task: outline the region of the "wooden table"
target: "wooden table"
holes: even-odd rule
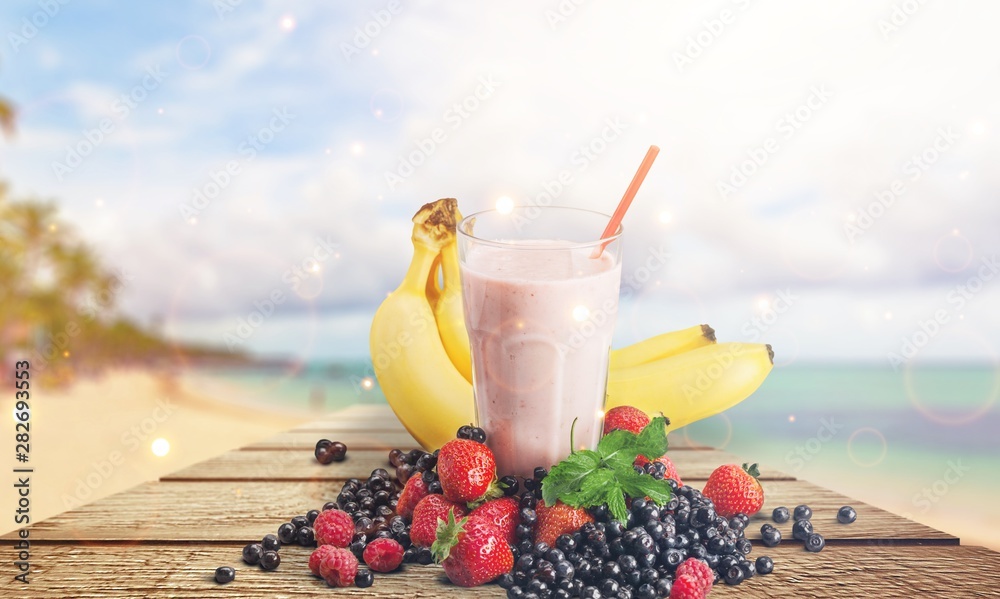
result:
[[[504,592],[494,585],[464,590],[449,583],[438,566],[407,565],[402,573],[377,576],[370,589],[331,589],[308,572],[307,561],[310,550],[292,545],[281,549],[282,564],[276,571],[266,572],[240,562],[242,546],[276,530],[279,524],[335,498],[344,478],[367,476],[374,467],[386,466],[388,449],[417,446],[384,406],[356,406],[262,442],[215,458],[31,526],[31,584],[26,588],[6,575],[0,597],[268,597],[336,596],[413,597],[504,597]],[[763,464],[766,503],[761,514],[769,514],[775,506],[806,503],[813,507],[815,528],[827,538],[827,548],[820,554],[805,553],[800,543],[787,540],[772,550],[755,543],[753,555],[770,555],[776,563],[773,575],[757,577],[737,587],[715,586],[712,597],[907,597],[929,592],[951,597],[996,597],[1000,554],[981,548],[961,545],[958,538],[782,473]],[[715,465],[741,461],[731,454],[675,440],[671,454],[686,482],[700,488]],[[313,444],[321,437],[344,441],[350,449],[347,461],[322,467],[312,456]],[[236,566],[236,581],[220,586],[212,580],[216,566]],[[834,520],[838,507],[850,504],[859,513],[856,523],[842,526]],[[758,515],[749,528],[749,538],[759,540],[759,525],[770,519]],[[789,540],[790,524],[778,525]],[[13,542],[14,532],[3,539],[7,548]]]

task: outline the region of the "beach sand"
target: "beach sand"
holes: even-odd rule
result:
[[[17,465],[34,467],[31,477],[31,523],[37,522],[178,470],[187,466],[289,429],[309,419],[306,413],[270,411],[229,403],[224,399],[200,395],[197,388],[183,386],[176,377],[140,370],[119,370],[106,373],[98,378],[81,381],[66,389],[31,388],[30,463]],[[1,413],[10,415],[1,437],[5,449],[14,452],[13,393],[0,399]],[[17,505],[16,490],[9,485],[1,492],[6,505]],[[170,445],[167,454],[160,456],[153,454],[153,442],[162,438]],[[10,518],[0,524],[0,535],[20,527]]]

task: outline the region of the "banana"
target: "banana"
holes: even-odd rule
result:
[[[708,324],[703,324],[676,331],[661,334],[625,347],[612,351],[610,355],[610,367],[612,371],[642,364],[681,353],[708,345],[716,343],[715,331]]]
[[[630,405],[651,413],[662,413],[670,419],[670,431],[719,413],[739,403],[750,395],[761,385],[773,366],[773,352],[770,345],[736,343],[730,342],[710,345],[640,365],[610,371],[608,381],[606,409],[621,405]]]
[[[467,381],[472,382],[472,365],[469,339],[464,319],[459,268],[458,245],[456,240],[442,248],[441,255],[444,285],[434,309],[438,331],[451,362]],[[456,213],[456,218],[460,219],[461,215]]]
[[[370,333],[370,348],[373,367],[381,389],[399,419],[414,438],[427,450],[440,447],[454,436],[459,426],[475,421],[475,412],[471,385],[453,366],[444,346],[436,324],[434,311],[428,298],[429,282],[440,250],[454,239],[455,222],[454,217],[455,199],[446,199],[423,206],[414,217],[412,240],[414,251],[410,266],[400,286],[383,301],[374,317]]]

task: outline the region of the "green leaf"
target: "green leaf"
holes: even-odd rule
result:
[[[610,513],[614,516],[615,519],[622,523],[623,527],[627,525],[628,517],[628,510],[625,503],[624,494],[619,486],[616,492],[608,494],[607,501]]]
[[[625,493],[632,497],[648,497],[658,505],[662,505],[670,499],[671,495],[671,490],[669,484],[664,480],[658,480],[647,474],[640,474],[632,470],[628,472],[623,471],[618,473],[618,480]]]
[[[562,501],[574,507],[588,507],[604,503],[610,487],[614,486],[620,490],[616,480],[615,472],[605,468],[594,471],[583,480],[578,490],[568,493],[561,497]]]
[[[597,453],[589,450],[581,450],[573,453],[551,469],[548,475],[543,479],[542,486],[543,498],[547,505],[553,505],[557,499],[569,493],[578,491],[586,477],[600,468],[601,458]]]
[[[663,416],[653,418],[651,422],[639,433],[635,448],[638,455],[643,455],[652,461],[666,454],[668,448],[667,433],[666,428],[668,420]]]
[[[605,464],[615,469],[627,467],[631,468],[637,454],[637,435],[628,431],[620,429],[613,431],[601,439],[597,450]]]
[[[745,471],[751,476],[756,479],[760,477],[760,472],[758,468],[758,464],[755,463],[749,466],[745,462],[742,466],[744,471]]]

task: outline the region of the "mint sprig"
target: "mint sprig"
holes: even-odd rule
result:
[[[590,507],[607,504],[612,515],[623,524],[627,521],[628,511],[624,499],[626,495],[633,497],[648,497],[658,505],[662,505],[671,498],[671,486],[664,480],[656,480],[651,475],[637,473],[632,465],[639,454],[651,460],[664,456],[668,448],[666,428],[668,420],[662,416],[653,419],[638,435],[624,430],[616,430],[603,437],[595,450],[577,450],[553,467],[542,482],[542,496],[547,505],[552,505],[558,500],[573,507]]]

